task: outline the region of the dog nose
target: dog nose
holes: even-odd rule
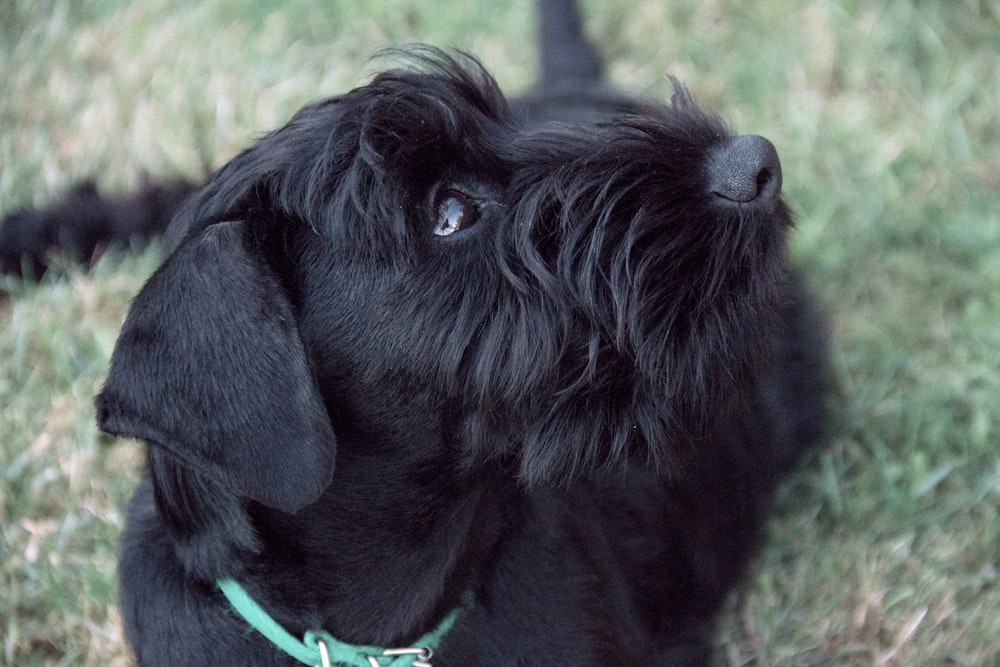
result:
[[[774,145],[766,138],[756,135],[740,135],[732,138],[715,148],[709,159],[709,179],[710,191],[718,197],[729,202],[744,204],[766,205],[774,203],[780,195],[782,180],[780,162]]]

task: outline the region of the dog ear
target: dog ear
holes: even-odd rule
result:
[[[292,307],[278,278],[256,250],[243,220],[213,223],[189,235],[166,260],[136,297],[116,344],[106,384],[96,400],[99,427],[110,434],[143,439],[168,451],[181,463],[238,494],[291,513],[316,500],[331,481],[335,451],[334,435],[301,341]]]

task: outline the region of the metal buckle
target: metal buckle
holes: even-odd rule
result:
[[[321,665],[318,667],[332,667],[327,646],[325,641],[321,640],[317,640],[317,645],[320,652],[321,661]]]
[[[428,647],[414,647],[412,648],[404,648],[386,649],[381,655],[384,657],[395,657],[409,655],[414,655],[414,660],[411,667],[433,667],[430,661],[433,655],[432,650]],[[371,667],[381,667],[377,656],[366,656]]]

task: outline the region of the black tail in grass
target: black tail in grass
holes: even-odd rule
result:
[[[160,182],[144,181],[136,191],[111,196],[102,194],[93,180],[87,180],[77,184],[63,196],[45,207],[24,209],[7,215],[0,224],[0,270],[5,274],[38,279],[55,264],[76,263],[91,264],[106,251],[141,248],[163,233],[176,209],[196,188],[196,184],[182,180]]]

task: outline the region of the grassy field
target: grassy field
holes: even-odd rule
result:
[[[832,314],[837,389],[829,443],[782,492],[768,547],[747,589],[733,600],[719,631],[719,657],[729,665],[1000,665],[1000,651],[1000,185],[1000,2],[993,0],[738,2],[731,0],[587,1],[587,27],[608,55],[610,76],[627,89],[665,96],[667,72],[683,78],[702,102],[719,110],[738,128],[770,136],[781,152],[788,198],[799,215],[792,250]],[[292,0],[285,2],[207,0],[182,6],[167,0],[4,0],[0,5],[0,213],[50,200],[79,178],[93,175],[108,192],[133,186],[142,175],[199,177],[309,100],[362,83],[378,66],[365,60],[380,47],[416,41],[465,48],[479,55],[509,92],[529,85],[534,65],[531,6],[513,1],[374,0],[363,3]],[[87,275],[75,270],[37,286],[7,282],[0,305],[0,660],[5,665],[130,665],[115,606],[115,555],[123,508],[143,460],[136,443],[110,444],[95,432],[91,405],[129,300],[157,263],[155,249],[139,257],[104,260]]]

